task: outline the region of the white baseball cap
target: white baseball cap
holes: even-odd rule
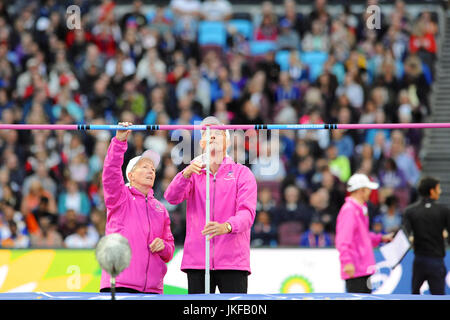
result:
[[[152,150],[146,150],[142,155],[132,158],[128,163],[126,169],[126,177],[129,182],[129,175],[128,177],[129,172],[131,172],[134,167],[141,158],[145,158],[150,159],[153,163],[153,164],[156,170],[157,169],[160,162],[160,155],[156,152]]]
[[[348,192],[352,192],[365,187],[374,190],[374,189],[378,189],[379,185],[378,183],[370,181],[370,179],[364,174],[357,173],[357,174],[352,175],[349,179],[347,183],[347,190]]]

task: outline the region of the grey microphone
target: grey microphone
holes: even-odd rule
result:
[[[131,250],[127,239],[118,233],[112,233],[101,238],[96,247],[95,254],[96,258],[99,263],[101,268],[110,275],[111,288],[112,300],[115,300],[115,279],[123,270],[129,266],[131,255]]]

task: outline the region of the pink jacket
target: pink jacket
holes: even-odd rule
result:
[[[136,189],[125,185],[122,172],[122,166],[124,158],[124,154],[127,149],[127,142],[118,140],[114,137],[111,141],[104,163],[102,179],[103,183],[105,204],[107,209],[106,234],[119,233],[128,239],[131,249],[131,260],[129,265],[116,279],[116,287],[128,287],[143,292],[163,293],[163,279],[167,271],[166,263],[172,259],[174,251],[174,239],[170,227],[170,217],[163,204],[154,198],[152,189],[146,196]],[[165,249],[157,253],[151,253],[149,246],[157,236],[164,241]],[[106,272],[102,271],[100,288],[110,287],[110,277]]]
[[[337,218],[336,232],[336,236],[335,240],[337,249],[340,255],[341,269],[341,279],[349,279],[349,276],[342,270],[346,264],[351,263],[355,266],[355,278],[370,275],[374,273],[376,263],[373,251],[373,247],[378,246],[381,241],[382,235],[373,233],[369,231],[369,219],[366,205],[361,205],[350,197],[347,197],[345,202],[340,211]]]
[[[250,169],[243,165],[237,164],[229,157],[225,157],[215,176],[210,175],[210,221],[215,221],[221,223],[229,222],[233,228],[231,233],[214,237],[210,242],[210,270],[242,270],[250,272],[250,234],[255,216],[257,197],[257,188],[256,181]],[[182,175],[183,171],[177,174],[166,190],[164,196],[169,203],[178,204],[187,199],[186,220],[186,235],[181,270],[192,269],[205,269],[205,237],[201,233],[205,225],[206,181],[206,170],[202,169],[200,176],[194,173],[188,180]]]

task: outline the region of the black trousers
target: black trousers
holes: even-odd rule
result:
[[[370,276],[364,276],[362,277],[353,278],[345,280],[346,286],[346,292],[349,293],[372,293],[371,287],[370,286],[369,281]]]
[[[247,293],[248,283],[248,271],[232,270],[210,270],[210,293],[215,293],[216,287],[218,287],[220,293]],[[191,269],[186,270],[188,281],[188,294],[198,294],[205,293],[205,270]]]
[[[445,295],[445,278],[447,273],[445,264],[443,258],[438,258],[416,255],[414,259],[413,265],[412,288],[412,294],[420,294],[420,289],[424,281],[428,281],[429,289],[432,295]]]

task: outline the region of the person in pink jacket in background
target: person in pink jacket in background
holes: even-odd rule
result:
[[[160,161],[160,156],[152,150],[147,150],[140,156],[135,157],[127,163],[126,174],[129,183],[125,184],[123,179],[122,168],[125,153],[127,149],[127,140],[131,130],[124,129],[132,123],[125,122],[118,124],[123,126],[124,130],[118,130],[116,134],[112,139],[105,158],[102,178],[105,203],[107,209],[106,234],[118,233],[127,238],[131,249],[131,258],[129,266],[116,277],[116,292],[149,293],[163,294],[163,279],[167,271],[166,263],[172,259],[174,251],[174,240],[170,227],[170,218],[168,212],[162,203],[153,197],[153,188],[156,170]],[[100,292],[110,292],[110,277],[106,272],[102,271],[100,287]]]
[[[375,271],[375,267],[376,263],[373,248],[377,246],[382,242],[388,242],[392,240],[393,234],[381,235],[369,231],[369,222],[368,209],[366,203],[369,199],[371,191],[379,187],[378,183],[370,181],[366,175],[357,173],[351,176],[347,183],[347,191],[351,193],[345,200],[344,204],[341,208],[337,218],[335,243],[338,251],[341,265],[341,278],[345,280],[346,284],[346,291],[350,293],[371,293],[370,277]]]
[[[250,235],[255,216],[257,199],[257,187],[256,180],[249,168],[241,164],[237,164],[225,153],[230,142],[229,133],[224,130],[211,129],[210,156],[210,222],[205,225],[206,215],[206,174],[205,163],[201,160],[205,154],[196,158],[183,170],[176,175],[166,190],[164,196],[167,201],[172,204],[178,204],[186,200],[186,233],[181,270],[187,273],[189,294],[205,292],[205,236],[210,237],[210,292],[215,293],[216,285],[221,293],[247,293],[248,277],[251,271],[250,266]],[[212,116],[204,119],[201,125],[221,125],[218,119]],[[206,131],[203,131],[200,143],[202,150],[206,149]]]

